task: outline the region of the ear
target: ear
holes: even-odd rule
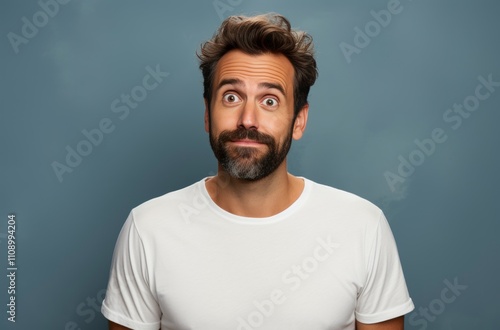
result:
[[[297,115],[296,120],[295,120],[293,129],[292,136],[294,140],[298,140],[302,137],[306,127],[307,123],[308,116],[309,104],[306,104],[299,112]]]
[[[205,109],[204,118],[204,122],[205,130],[208,134],[209,132],[209,115],[208,104],[207,99],[204,99]]]

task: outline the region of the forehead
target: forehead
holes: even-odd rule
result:
[[[238,50],[232,50],[224,55],[219,61],[215,70],[214,83],[216,87],[221,80],[236,78],[249,83],[253,82],[258,83],[267,82],[280,84],[288,94],[293,92],[294,72],[293,64],[282,54],[278,54],[268,53],[256,55],[250,55]]]

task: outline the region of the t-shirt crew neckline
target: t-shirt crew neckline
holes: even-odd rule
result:
[[[212,177],[206,177],[198,182],[198,188],[206,201],[210,209],[218,215],[232,222],[251,225],[267,225],[282,221],[286,219],[291,215],[301,208],[309,196],[312,188],[312,181],[309,180],[303,177],[297,177],[304,181],[304,187],[299,197],[287,208],[279,213],[269,217],[246,217],[233,214],[221,208],[213,201],[208,192],[205,182]]]

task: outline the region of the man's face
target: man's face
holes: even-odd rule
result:
[[[257,180],[265,177],[276,170],[282,164],[286,166],[285,159],[291,145],[292,138],[301,138],[307,117],[307,107],[301,111],[294,124],[293,101],[294,68],[285,56],[274,54],[249,55],[235,49],[224,55],[219,62],[215,72],[210,110],[205,112],[205,129],[209,132],[212,149],[220,164],[229,175],[238,179]]]

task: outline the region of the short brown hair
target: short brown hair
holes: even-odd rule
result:
[[[292,30],[290,23],[285,17],[278,14],[271,13],[252,17],[240,16],[231,16],[224,20],[218,30],[211,39],[202,44],[201,49],[197,54],[200,60],[200,68],[202,72],[204,81],[204,90],[203,97],[207,100],[209,109],[212,96],[214,74],[217,64],[223,55],[235,48],[251,55],[270,53],[281,54],[288,58],[294,68],[294,116],[308,103],[307,99],[310,88],[314,83],[318,75],[311,36],[303,31]]]

